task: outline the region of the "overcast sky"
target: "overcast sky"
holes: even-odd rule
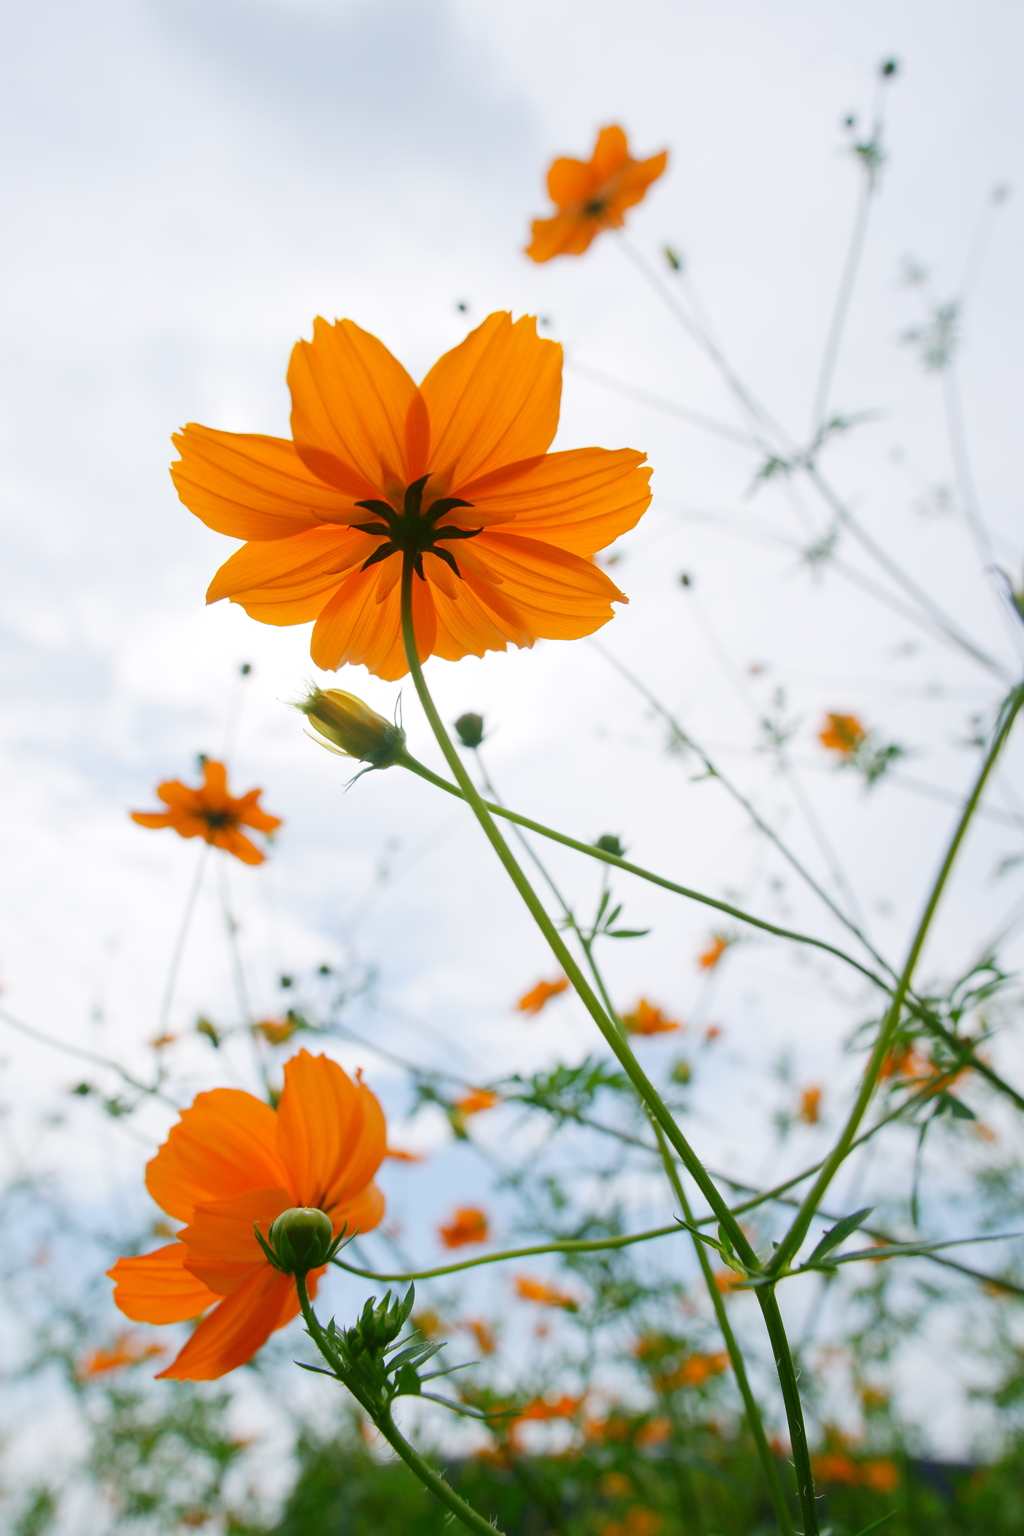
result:
[[[939,386],[898,337],[958,289],[981,229],[985,251],[964,324],[961,380],[979,494],[999,561],[1021,578],[1019,460],[1022,222],[1019,203],[1021,11],[1008,3],[680,0],[447,0],[40,0],[8,11],[0,97],[4,143],[0,514],[3,530],[0,960],[6,1008],[49,1033],[144,1068],[197,847],[130,824],[127,810],[152,808],[158,779],[193,774],[196,752],[222,753],[232,716],[231,774],[239,792],[257,784],[285,825],[267,867],[228,871],[255,1011],[281,1009],[275,976],[350,956],[377,971],[375,1002],[352,1010],[352,1027],[392,1049],[478,1080],[596,1047],[590,1025],[564,1000],[529,1025],[510,1011],[518,993],[554,968],[460,809],[398,773],[368,776],[344,796],[345,767],[311,744],[286,706],[311,674],[307,628],[271,630],[202,595],[231,546],[180,506],[167,475],[171,433],[185,422],[288,435],[287,355],[318,313],[376,331],[417,377],[493,308],[540,314],[568,354],[560,446],[643,447],[654,465],[655,502],[614,568],[632,603],[598,637],[716,752],[829,883],[828,864],[790,787],[752,750],[758,720],[780,684],[812,815],[825,821],[873,935],[895,955],[914,916],[973,759],[956,742],[998,695],[1000,680],[835,573],[815,581],[798,553],[830,527],[820,502],[751,491],[757,455],[596,382],[591,369],[743,429],[728,392],[609,236],[585,258],[536,267],[521,255],[531,217],[545,212],[544,172],[554,153],[588,155],[598,126],[622,122],[638,155],[670,148],[669,171],[629,221],[634,248],[656,263],[665,241],[681,252],[735,366],[798,440],[807,436],[819,364],[854,216],[859,181],[842,118],[875,110],[879,61],[900,61],[886,96],[886,162],[830,405],[871,417],[831,450],[827,470],[866,526],[1009,672],[1020,658],[959,512],[934,510],[953,478]],[[581,837],[619,832],[640,862],[836,935],[835,924],[793,885],[772,892],[777,869],[719,789],[664,752],[665,729],[601,655],[583,641],[427,669],[447,717],[482,709],[494,731],[489,763],[508,801]],[[631,885],[626,916],[655,931],[609,962],[621,1007],[643,993],[681,1017],[723,1023],[723,1046],[703,1071],[703,1152],[755,1164],[764,1082],[738,1115],[729,1074],[795,1049],[802,1081],[826,1075],[859,1003],[846,979],[822,993],[786,955],[754,943],[736,952],[709,996],[693,960],[711,925],[701,911]],[[926,959],[935,974],[972,955],[1016,893],[990,871],[1022,838],[1006,820],[987,823],[965,854],[964,883]],[[238,1017],[215,877],[205,882],[171,1024]],[[824,709],[850,710],[915,753],[871,796],[830,766],[815,737]],[[393,1207],[428,1244],[413,1215],[475,1191],[458,1156],[391,1174]],[[11,1103],[62,1094],[82,1069],[13,1035],[0,1039]],[[167,1120],[155,1111],[132,1142],[85,1159],[86,1118],[59,1157],[127,1189]],[[191,1082],[246,1081],[247,1063],[212,1058],[201,1041],[175,1048]],[[353,669],[336,680],[391,714],[399,690]],[[401,694],[414,751],[438,762],[408,686]],[[899,590],[846,538],[839,555],[895,599]],[[575,901],[591,901],[598,877],[555,859]],[[384,1062],[347,1046],[339,1053],[390,1092]],[[930,271],[924,286],[899,281],[908,256]],[[1012,771],[997,811],[1013,816]]]

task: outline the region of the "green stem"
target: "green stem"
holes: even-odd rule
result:
[[[352,1394],[367,1413],[378,1430],[412,1471],[449,1511],[478,1536],[501,1536],[496,1526],[473,1509],[415,1449],[404,1437],[395,1424],[388,1406],[375,1405],[339,1370],[337,1358],[317,1319],[308,1295],[305,1275],[296,1273],[295,1278],[301,1310],[309,1334],[333,1374]]]
[[[753,1438],[782,1536],[794,1536],[794,1525],[776,1461],[767,1439],[760,1411],[749,1382],[742,1352],[726,1312],[725,1300],[716,1283],[706,1245],[693,1235],[692,1239],[709,1297],[712,1303],[744,1404],[748,1426]],[[693,1214],[670,1150],[659,1127],[655,1124],[654,1129],[666,1175],[688,1224],[693,1225]]]
[[[883,1062],[899,1023],[920,954],[957,855],[989,777],[1024,702],[1024,683],[1013,689],[1004,702],[994,736],[960,818],[927,900],[905,963],[866,1069],[858,1095],[842,1133],[801,1206],[789,1230],[773,1257],[769,1271],[775,1275],[788,1266],[800,1248],[827,1188],[847,1155],[872,1098]]]
[[[446,731],[424,679],[417,646],[412,609],[413,563],[407,554],[403,556],[401,599],[402,628],[407,660],[418,697],[446,761],[487,838],[566,975],[641,1099],[656,1119],[723,1226],[742,1261],[753,1271],[761,1271],[757,1257],[724,1200],[618,1029],[607,1014],[500,833],[489,810],[478,793]]]
[[[841,960],[858,971],[878,987],[888,992],[890,988],[878,975],[841,949],[817,938],[770,923],[728,903],[667,879],[595,846],[585,843],[512,811],[496,802],[480,800],[480,804],[493,816],[499,816],[520,827],[677,894],[712,908],[767,933],[821,950]],[[408,755],[398,763],[423,779],[453,796],[473,804],[465,792]]]
[[[620,1248],[660,1237],[678,1234],[682,1228],[677,1224],[633,1234],[597,1240],[563,1240],[485,1255],[421,1272],[383,1274],[353,1266],[337,1258],[332,1261],[336,1266],[348,1272],[365,1278],[390,1282],[426,1280],[489,1264],[552,1253],[594,1252]]]
[[[797,1491],[804,1528],[804,1536],[818,1536],[819,1529],[812,1470],[795,1367],[774,1286],[758,1287],[757,1296],[772,1347],[774,1361],[783,1396],[791,1440],[792,1454],[797,1480]]]

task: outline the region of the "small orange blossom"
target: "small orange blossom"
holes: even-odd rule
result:
[[[171,1244],[144,1256],[119,1259],[109,1273],[116,1284],[114,1301],[131,1320],[161,1324],[185,1321],[209,1312],[162,1376],[190,1380],[214,1380],[249,1360],[270,1335],[300,1311],[294,1280],[271,1266],[254,1236],[254,1222],[265,1232],[276,1217],[293,1206],[317,1207],[330,1216],[335,1231],[364,1232],[380,1223],[385,1203],[373,1180],[385,1149],[385,1121],[377,1099],[361,1082],[354,1083],[334,1061],[302,1051],[284,1066],[284,1086],[277,1109],[241,1090],[218,1089],[198,1095],[147,1167],[146,1185],[153,1198],[172,1218],[187,1223]],[[309,1274],[311,1292],[322,1270]]]
[[[532,240],[526,252],[535,262],[544,262],[562,254],[581,255],[603,229],[622,227],[626,210],[642,201],[650,184],[663,174],[667,164],[667,150],[640,162],[630,156],[626,135],[621,127],[614,125],[600,129],[591,161],[585,162],[569,157],[557,158],[551,165],[547,179],[548,193],[557,210],[553,217],[532,221]]]
[[[486,1110],[501,1102],[500,1095],[492,1091],[483,1089],[471,1089],[455,1102],[455,1109],[463,1115],[472,1115]]]
[[[201,837],[209,844],[223,849],[250,865],[262,864],[266,857],[238,828],[245,826],[267,834],[275,832],[282,824],[281,819],[270,815],[261,809],[258,803],[262,789],[253,789],[240,798],[231,798],[227,786],[227,771],[224,764],[208,758],[202,761],[204,784],[194,790],[177,780],[161,782],[157,787],[157,795],[169,808],[166,812],[154,813],[131,812],[131,819],[141,826],[152,828],[172,827],[183,838]]]
[[[163,1346],[153,1343],[148,1344],[130,1332],[121,1332],[109,1346],[96,1348],[88,1353],[77,1367],[76,1375],[82,1380],[110,1373],[126,1366],[164,1355],[167,1351]]]
[[[651,1004],[641,997],[632,1013],[622,1015],[622,1022],[628,1033],[644,1036],[679,1030],[681,1027],[679,1023],[668,1018],[659,1007]]]
[[[534,1015],[540,1012],[551,998],[567,990],[569,985],[567,978],[563,976],[551,982],[541,981],[536,986],[519,998],[515,1006],[518,1011]]]
[[[822,1087],[811,1085],[802,1090],[797,1114],[797,1118],[807,1125],[814,1125],[818,1123],[820,1118],[820,1107],[823,1094]]]
[[[264,624],[291,625],[315,620],[310,656],[322,670],[359,663],[388,681],[404,676],[408,668],[400,627],[400,579],[406,558],[414,564],[413,615],[420,660],[434,654],[449,660],[533,643],[538,638],[572,639],[591,634],[613,616],[611,604],[627,600],[592,557],[636,524],[651,500],[643,453],[588,448],[549,453],[560,411],[562,352],[557,343],[538,337],[534,319],[495,312],[435,364],[419,386],[380,341],[350,321],[314,321],[313,340],[295,346],[288,371],[293,439],[224,432],[190,423],[174,440],[181,456],[170,471],[183,504],[215,531],[248,541],[217,571],[206,601],[228,598]]]
[[[461,1207],[456,1209],[454,1216],[449,1224],[438,1229],[441,1240],[445,1247],[452,1249],[466,1245],[488,1241],[489,1225],[485,1212],[476,1207]]]
[[[726,934],[714,933],[704,950],[700,952],[697,958],[697,965],[704,970],[712,970],[717,966],[726,950],[733,941]]]
[[[818,738],[824,747],[846,757],[853,755],[864,741],[867,733],[857,716],[828,713],[825,718],[825,723]]]
[[[571,1295],[545,1282],[532,1279],[526,1276],[517,1276],[515,1282],[516,1295],[521,1299],[532,1301],[538,1304],[561,1308],[574,1312],[578,1310],[578,1303]]]

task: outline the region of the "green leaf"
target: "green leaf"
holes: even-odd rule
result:
[[[632,938],[645,936],[650,933],[650,929],[639,930],[617,929],[605,929],[605,936],[620,939]]]
[[[873,1522],[868,1526],[862,1529],[856,1536],[871,1536],[871,1533],[876,1531],[894,1517],[899,1511],[893,1510]]]
[[[849,1216],[843,1218],[832,1228],[826,1232],[801,1269],[816,1264],[863,1224],[870,1216],[875,1208],[869,1207],[858,1211]]]

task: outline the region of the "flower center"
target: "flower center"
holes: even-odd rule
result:
[[[428,552],[445,561],[461,580],[461,573],[451,551],[442,547],[439,541],[471,538],[483,530],[441,524],[441,519],[456,508],[472,507],[472,503],[456,497],[441,497],[423,509],[423,491],[430,474],[426,474],[406,487],[401,510],[382,500],[366,500],[355,503],[381,520],[353,525],[359,530],[382,538],[385,542],[363,563],[362,571],[398,552],[411,558],[418,576],[424,580],[422,556]]]
[[[237,816],[229,811],[218,811],[206,810],[201,813],[203,818],[211,829],[216,830],[234,824],[237,820]]]
[[[586,202],[583,206],[583,211],[586,216],[593,217],[600,217],[605,210],[606,204],[606,199],[598,197]]]

